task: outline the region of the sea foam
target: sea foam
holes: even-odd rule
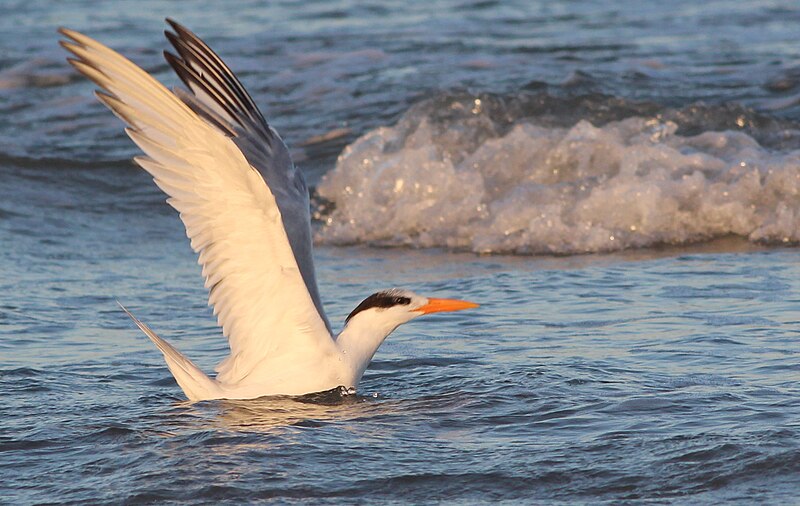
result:
[[[541,116],[505,117],[479,98],[455,98],[411,108],[394,126],[375,128],[347,147],[339,157],[335,168],[325,175],[317,188],[319,196],[333,204],[317,233],[317,242],[332,244],[368,243],[393,246],[440,247],[484,253],[569,254],[702,241],[726,235],[741,236],[755,242],[792,243],[800,241],[800,149],[765,147],[755,139],[757,131],[703,131],[702,124],[678,125],[687,115],[678,113],[597,118],[552,121]],[[734,127],[756,124],[755,118],[742,114],[732,117]],[[715,126],[714,112],[704,111],[710,125]],[[730,109],[720,109],[716,117],[730,113]]]

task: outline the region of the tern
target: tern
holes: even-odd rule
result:
[[[122,308],[163,354],[169,370],[190,401],[218,399],[249,399],[272,395],[301,395],[340,388],[353,392],[381,343],[400,325],[422,315],[478,307],[475,303],[454,299],[428,298],[403,289],[388,289],[368,296],[350,313],[341,332],[334,336],[320,300],[313,263],[309,194],[303,175],[294,165],[284,141],[268,123],[234,73],[200,38],[178,23],[166,19],[173,31],[164,32],[177,54],[164,51],[165,58],[187,88],[169,90],[141,68],[108,47],[79,32],[63,28],[58,31],[66,38],[59,43],[75,56],[67,61],[101,88],[94,95],[127,125],[125,131],[146,155],[133,158],[168,197],[167,202],[178,211],[201,267],[209,302],[230,348],[230,355],[218,365],[213,379],[128,311]]]

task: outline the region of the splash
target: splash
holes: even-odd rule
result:
[[[570,254],[697,242],[731,234],[756,242],[793,243],[800,241],[800,150],[783,147],[789,131],[784,125],[767,124],[754,113],[727,107],[656,111],[650,106],[565,108],[565,114],[525,115],[473,97],[466,101],[463,97],[412,108],[395,126],[376,128],[349,145],[318,187],[319,196],[333,203],[333,210],[323,218],[316,240],[329,244],[367,243],[391,246],[439,247],[483,253]],[[710,128],[722,126],[732,129],[716,131]]]

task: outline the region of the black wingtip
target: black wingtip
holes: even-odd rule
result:
[[[174,33],[168,30],[164,30],[164,34],[167,39],[176,51],[181,52],[182,44],[180,37]]]
[[[179,40],[179,37],[174,32],[167,29],[168,30],[164,30],[164,34],[167,39],[174,45],[175,41]]]
[[[175,33],[170,32],[169,30],[165,30],[165,36],[174,44],[173,39],[178,40],[186,38],[190,39],[193,38],[197,38],[197,36],[187,28],[181,24],[174,20],[170,18],[165,18],[165,20],[169,25],[174,32]]]
[[[180,27],[181,25],[173,19],[169,17],[165,17],[165,22],[171,26],[172,28],[177,30],[177,27]]]
[[[185,65],[185,64],[181,58],[165,49],[163,53],[164,58],[173,70],[184,83],[186,86],[190,86],[190,77],[188,74],[188,70]]]
[[[179,37],[198,38],[193,32],[181,24],[174,20],[168,17],[164,19],[176,33]]]
[[[164,58],[170,63],[174,61],[179,60],[179,57],[176,55],[167,50],[164,50],[163,53]]]

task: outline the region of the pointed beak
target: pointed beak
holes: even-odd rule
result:
[[[429,298],[427,304],[415,310],[415,311],[427,314],[439,312],[456,311],[479,307],[479,304],[462,300],[434,298]]]

